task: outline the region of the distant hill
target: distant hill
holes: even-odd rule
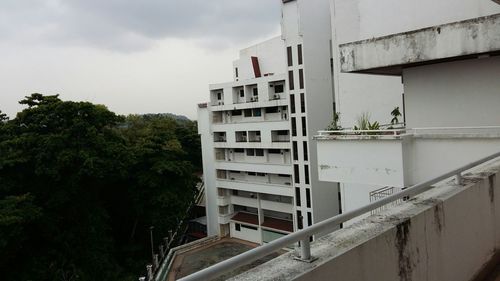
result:
[[[165,116],[172,118],[180,122],[191,121],[193,121],[189,119],[189,118],[183,115],[178,115],[171,113],[151,113],[147,114],[143,114],[143,116],[148,117]]]

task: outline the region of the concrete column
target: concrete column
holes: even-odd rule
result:
[[[258,217],[259,231],[260,241],[262,245],[262,230],[261,226],[264,221],[264,215],[263,211],[261,207],[261,204],[260,193],[257,193],[257,199],[258,205],[257,203],[258,211]]]

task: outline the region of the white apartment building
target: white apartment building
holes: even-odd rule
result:
[[[402,105],[402,86],[399,78],[339,73],[339,57],[331,57],[335,50],[336,33],[332,31],[332,16],[329,0],[282,0],[281,36],[272,39],[240,51],[239,59],[233,62],[234,75],[232,82],[210,85],[210,102],[199,105],[199,132],[202,138],[204,174],[206,190],[208,225],[208,234],[234,237],[258,243],[265,243],[333,216],[344,210],[338,184],[318,180],[317,149],[313,136],[320,130],[324,130],[332,121],[334,112],[341,112],[343,126],[351,126],[358,115],[366,111],[382,123],[390,122],[390,110]],[[376,94],[379,98],[374,99],[370,94]],[[363,97],[357,100],[352,96]]]
[[[320,180],[339,182],[346,187],[349,208],[354,209],[391,193],[434,177],[500,150],[500,13],[500,5],[491,0],[446,0],[438,1],[386,0],[382,1],[360,0],[332,0],[332,6],[341,72],[394,76],[402,79],[404,87],[404,107],[406,128],[392,131],[386,130],[361,133],[349,131],[322,133],[318,138],[318,160]]]
[[[330,62],[330,18],[328,1],[322,0],[315,5],[299,7],[297,3],[302,1],[283,1],[282,35],[240,51],[240,58],[233,63],[234,75],[232,82],[210,85],[210,102],[199,106],[199,131],[202,137],[203,151],[204,177],[206,187],[208,226],[209,235],[226,235],[258,243],[265,243],[339,213],[339,197],[337,185],[318,181],[317,174],[315,147],[309,145],[316,131],[324,128],[331,121],[333,112],[332,77]]]

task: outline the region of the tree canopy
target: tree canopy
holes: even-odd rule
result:
[[[6,280],[135,280],[150,258],[148,226],[154,225],[157,238],[176,226],[179,218],[193,199],[198,179],[195,175],[201,166],[200,145],[195,123],[190,121],[179,122],[169,117],[161,115],[141,116],[137,115],[125,117],[116,115],[104,106],[85,102],[62,101],[58,95],[49,96],[34,93],[19,102],[27,107],[10,121],[0,112],[0,251],[0,271]]]

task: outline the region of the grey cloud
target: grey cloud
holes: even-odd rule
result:
[[[40,41],[53,42],[59,44],[90,45],[102,48],[129,50],[145,48],[157,39],[170,38],[191,39],[208,42],[210,46],[223,46],[229,43],[237,43],[268,35],[276,31],[280,16],[280,0],[274,0],[85,0],[1,0],[0,5],[0,42],[2,37],[37,34],[40,38],[32,38]]]

